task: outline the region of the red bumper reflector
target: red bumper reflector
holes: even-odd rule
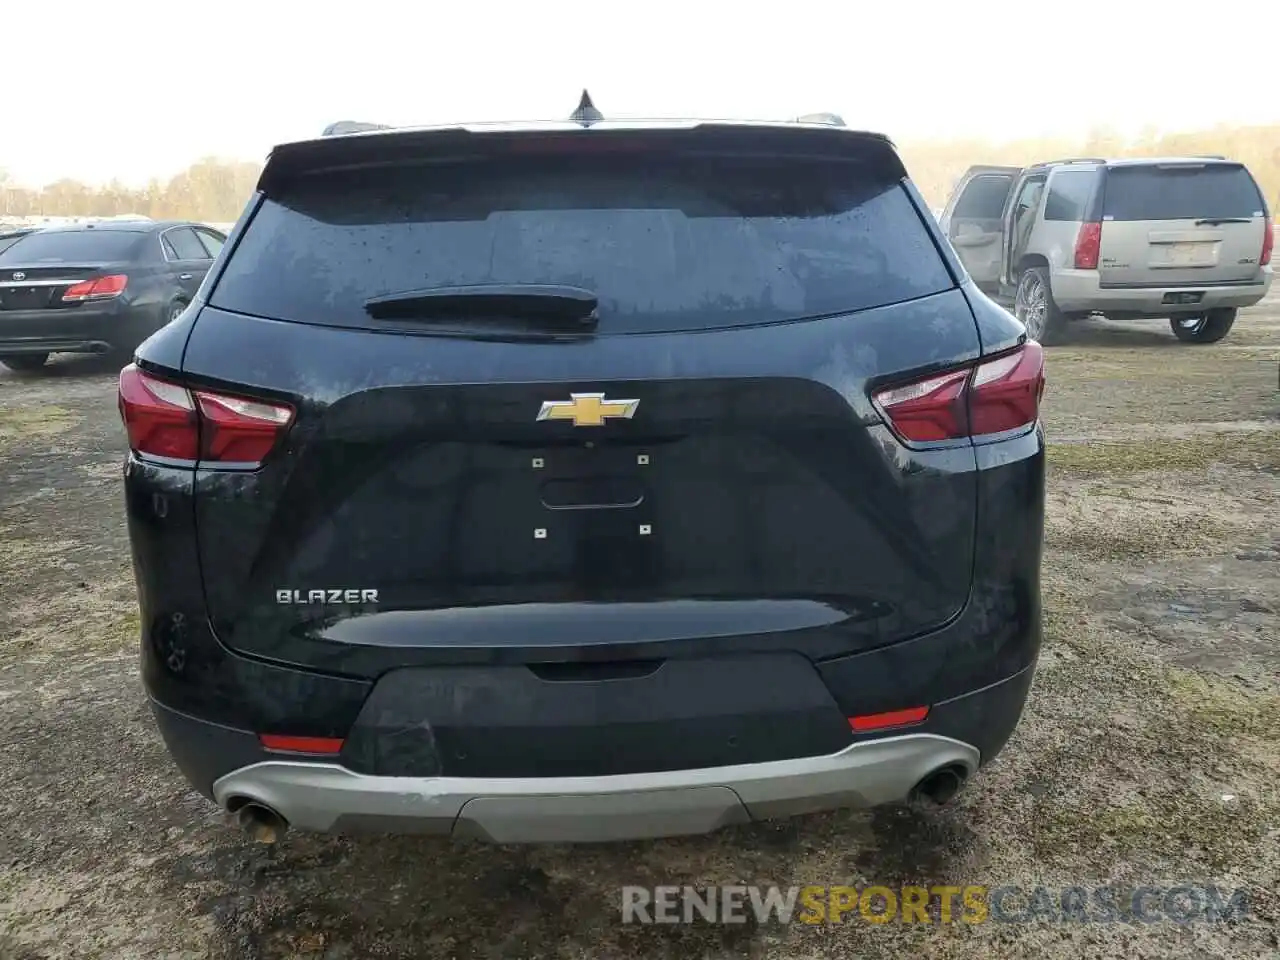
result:
[[[874,714],[852,717],[848,718],[851,729],[857,733],[867,732],[917,724],[923,721],[927,716],[929,710],[928,706],[922,706]]]
[[[335,755],[341,752],[344,742],[342,738],[330,738],[263,734],[258,737],[262,745],[268,750],[295,753]]]

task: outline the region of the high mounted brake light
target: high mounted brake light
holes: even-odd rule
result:
[[[1043,349],[1038,342],[1028,341],[1014,350],[994,358],[877,391],[873,398],[894,431],[907,442],[926,443],[970,438],[977,440],[1032,428],[1037,421],[1045,383]]]
[[[294,410],[289,406],[188,387],[151,376],[131,364],[120,373],[118,403],[132,450],[139,454],[173,460],[242,466],[257,466],[266,458],[293,422]]]

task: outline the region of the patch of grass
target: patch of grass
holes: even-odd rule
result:
[[[1088,659],[1113,658],[1117,655],[1114,645],[1107,642],[1104,635],[1105,631],[1091,619],[1087,606],[1074,594],[1045,583],[1042,587],[1042,631],[1044,644],[1068,647],[1072,653]]]
[[[1085,603],[1076,594],[1046,586],[1042,591],[1042,618],[1044,645],[1048,648],[1064,648],[1094,669],[1083,674],[1077,663],[1063,667],[1064,681],[1085,685],[1094,690],[1113,681],[1124,686],[1128,698],[1142,701],[1144,712],[1152,719],[1148,731],[1164,742],[1181,744],[1180,752],[1208,750],[1224,759],[1233,752],[1228,739],[1234,735],[1270,739],[1280,727],[1280,695],[1270,692],[1255,693],[1242,685],[1216,675],[1208,676],[1187,668],[1154,662],[1109,635],[1106,628],[1092,619]]]
[[[96,619],[82,622],[74,633],[72,643],[76,650],[84,653],[107,654],[123,652],[138,644],[140,633],[140,619],[137,611],[123,614],[117,613]]]
[[[1207,434],[1202,438],[1170,440],[1142,440],[1119,442],[1062,443],[1048,445],[1049,469],[1079,476],[1097,476],[1111,474],[1128,474],[1146,471],[1182,471],[1202,469],[1217,461],[1259,469],[1280,469],[1280,436],[1271,431]]]
[[[1112,346],[1101,350],[1102,343],[1074,346],[1064,345],[1049,353],[1050,370],[1069,366],[1072,384],[1098,379],[1125,382],[1173,381],[1179,384],[1190,377],[1212,380],[1220,380],[1224,365],[1246,371],[1258,362],[1275,362],[1275,348],[1269,344],[1246,345],[1234,343],[1230,353],[1216,355],[1214,363],[1205,363],[1204,352],[1168,344],[1170,348],[1145,346]]]
[[[1171,667],[1165,670],[1165,684],[1172,706],[1184,717],[1184,723],[1179,725],[1180,729],[1188,725],[1197,729],[1201,735],[1217,741],[1235,735],[1270,737],[1280,728],[1280,696],[1273,694],[1256,695],[1226,680],[1208,677],[1183,668]]]
[[[0,528],[0,571],[17,574],[17,573],[54,565],[66,552],[77,546],[77,541],[17,536],[13,527]]]
[[[80,418],[65,408],[53,406],[41,407],[0,407],[0,443],[20,439],[49,437],[66,432],[80,422]]]
[[[1123,521],[1108,523],[1100,516],[1090,520],[1075,519],[1069,526],[1051,524],[1046,528],[1045,539],[1047,548],[1061,550],[1090,560],[1115,561],[1150,559],[1171,555],[1217,552],[1227,538],[1230,526],[1207,516],[1163,516],[1146,517],[1141,523]]]
[[[1083,599],[1070,590],[1044,589],[1044,632],[1046,649],[1065,650],[1071,658],[1037,674],[1037,684],[1069,702],[1100,701],[1118,695],[1140,706],[1138,727],[1092,730],[1088,743],[1065,748],[1076,761],[1086,752],[1100,768],[1112,767],[1120,779],[1136,777],[1143,787],[1135,793],[1128,784],[1113,788],[1110,778],[1090,779],[1088,767],[1081,767],[1083,791],[1043,802],[1034,821],[1033,849],[1046,862],[1087,855],[1094,863],[1161,860],[1186,865],[1190,859],[1208,873],[1238,871],[1258,861],[1260,846],[1280,817],[1280,798],[1263,785],[1271,784],[1270,761],[1257,752],[1267,752],[1280,722],[1280,695],[1255,693],[1231,681],[1164,664],[1137,654],[1092,619]],[[1231,782],[1254,785],[1254,797],[1240,795],[1228,803],[1195,787],[1206,760]],[[1056,775],[1062,775],[1062,758],[1055,761]],[[1148,759],[1155,757],[1155,769],[1146,768]]]
[[[1259,848],[1280,810],[1273,801],[1238,798],[1227,804],[1184,793],[1167,792],[1108,806],[1093,801],[1052,807],[1036,820],[1034,843],[1037,855],[1049,860],[1060,858],[1068,850],[1087,856],[1094,862],[1134,858],[1158,858],[1182,863],[1191,855],[1213,873],[1237,871],[1256,860]]]
[[[69,623],[42,623],[14,631],[11,638],[0,641],[0,654],[27,654],[31,652],[72,650],[77,654],[111,654],[124,652],[138,645],[140,634],[140,619],[136,610],[128,613],[117,612],[97,615],[83,615]]]
[[[138,644],[141,632],[140,616],[135,610],[109,623],[101,635],[102,649],[127,649]]]

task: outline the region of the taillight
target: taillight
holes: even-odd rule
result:
[[[926,442],[959,438],[967,435],[964,394],[970,371],[966,369],[952,372],[876,393],[876,400],[887,414],[900,435],[911,441]]]
[[[116,274],[79,282],[68,288],[63,295],[62,300],[68,302],[109,299],[119,296],[126,289],[128,278],[126,274]]]
[[[1100,253],[1100,246],[1102,227],[1101,223],[1083,223],[1078,232],[1074,253],[1074,268],[1082,270],[1094,270],[1098,268]]]
[[[119,383],[119,406],[132,450],[141,454],[172,459],[242,465],[257,465],[270,453],[293,421],[294,411],[289,405],[271,403],[186,387],[150,376],[131,364],[121,371]]]
[[[874,395],[875,401],[897,434],[908,442],[931,442],[986,437],[1029,428],[1037,422],[1045,383],[1043,349],[1036,341],[1028,341],[1015,350],[977,364],[878,391]]]
[[[968,390],[970,435],[978,437],[1018,430],[1036,423],[1045,383],[1043,349],[1038,342],[1030,341],[1017,351],[981,364],[974,369]]]
[[[286,406],[252,401],[205,391],[195,391],[201,416],[202,460],[242,463],[258,463],[272,450],[284,430],[292,422],[293,410]]]
[[[1264,219],[1264,235],[1262,248],[1259,261],[1261,266],[1265,266],[1269,264],[1272,257],[1275,234],[1275,226],[1271,218],[1268,217]]]

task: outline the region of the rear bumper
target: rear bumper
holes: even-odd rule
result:
[[[927,775],[947,767],[969,776],[999,751],[1019,721],[1032,680],[1033,666],[1012,677],[935,707],[926,726],[849,743],[835,752],[768,762],[602,776],[526,777],[382,776],[363,774],[330,759],[287,757],[262,750],[253,734],[198,720],[153,702],[153,710],[169,751],[189,781],[226,810],[250,801],[270,807],[297,830],[337,833],[434,833],[504,843],[599,842],[706,833],[730,825],[841,808],[863,808],[904,801]]]
[[[1267,295],[1273,279],[1272,267],[1262,268],[1260,280],[1252,283],[1197,286],[1186,284],[1151,287],[1103,287],[1097,271],[1060,270],[1051,277],[1052,296],[1059,309],[1067,313],[1096,312],[1123,315],[1161,317],[1224,308],[1245,308],[1255,305]],[[1172,304],[1164,302],[1165,295],[1176,293],[1194,293],[1202,295],[1196,303]]]
[[[153,318],[144,311],[114,304],[105,306],[60,310],[28,311],[0,311],[0,354],[77,353],[100,353],[133,348],[157,328]]]
[[[346,832],[365,829],[444,833],[501,843],[596,842],[706,833],[728,825],[837,807],[864,807],[901,800],[928,774],[943,767],[958,767],[970,774],[979,764],[975,747],[928,733],[854,744],[835,754],[750,765],[604,777],[492,779],[377,777],[354,773],[338,765],[268,761],[233,772],[214,784],[215,800],[225,808],[250,798],[273,808],[290,824],[306,830]]]

